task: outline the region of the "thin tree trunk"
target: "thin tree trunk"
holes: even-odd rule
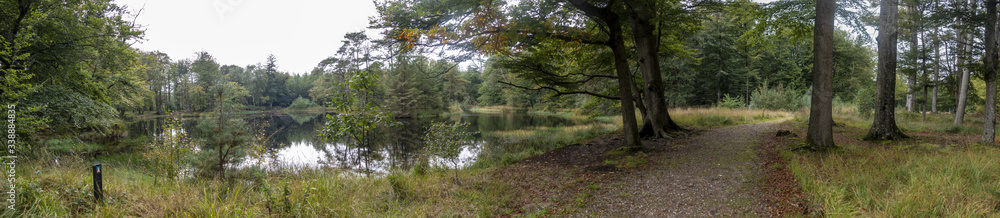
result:
[[[833,74],[833,50],[834,16],[836,9],[836,4],[835,0],[817,0],[815,24],[814,27],[814,47],[813,86],[812,99],[807,134],[807,143],[812,149],[821,151],[830,149],[835,147],[832,130],[833,123],[832,116],[832,102],[833,92],[832,88]]]
[[[905,107],[908,112],[913,112],[915,104],[915,89],[917,77],[917,71],[916,62],[919,60],[913,60],[912,65],[914,66],[910,66],[910,70],[906,72],[907,76],[907,84],[906,103]],[[915,20],[918,15],[916,13],[916,6],[912,5],[908,6],[911,16],[909,21],[914,28],[911,32],[909,39],[910,51],[912,55],[911,56],[915,58],[917,57],[918,49],[918,36],[916,28],[917,25]]]
[[[877,38],[878,54],[876,92],[876,100],[873,124],[868,133],[864,138],[866,140],[892,140],[908,137],[900,131],[895,122],[895,91],[897,58],[898,20],[898,0],[881,0],[880,7],[879,31]]]
[[[932,92],[931,99],[931,112],[935,113],[937,112],[938,88],[938,75],[940,75],[941,58],[940,57],[940,48],[941,44],[939,32],[938,31],[939,27],[935,26],[933,34],[934,38],[933,45],[934,46],[935,58],[934,72],[931,77]],[[938,2],[939,1],[935,0],[935,10],[937,10]]]
[[[927,102],[928,94],[928,86],[924,85],[923,88],[924,97],[923,104],[921,104],[921,122],[926,122],[927,106],[928,100]]]
[[[963,30],[958,38],[959,42],[958,49],[960,54],[958,54],[958,68],[961,72],[961,79],[959,87],[959,95],[957,99],[957,104],[955,120],[953,124],[955,126],[960,126],[964,122],[964,118],[967,100],[970,77],[970,71],[964,65],[966,64],[965,53],[971,51],[971,43],[968,43],[972,36]]]
[[[984,75],[986,86],[984,128],[982,142],[991,144],[994,143],[995,135],[996,100],[997,88],[997,60],[998,56],[997,49],[997,0],[987,0],[986,3],[987,14],[986,35],[984,43],[986,44],[984,57],[985,69]]]

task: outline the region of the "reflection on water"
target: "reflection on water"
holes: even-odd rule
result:
[[[460,121],[470,123],[468,131],[479,132],[505,131],[537,127],[553,127],[579,125],[587,121],[548,116],[539,116],[524,114],[468,114],[457,116],[400,120],[401,126],[395,129],[380,129],[379,135],[383,136],[377,145],[370,147],[347,146],[343,140],[325,140],[317,136],[325,121],[325,114],[256,114],[243,117],[249,125],[263,125],[265,134],[273,134],[267,144],[269,154],[261,159],[255,160],[247,159],[237,167],[244,167],[258,164],[270,168],[337,168],[359,173],[384,173],[391,169],[408,169],[423,160],[435,165],[448,166],[443,159],[437,157],[419,158],[423,147],[421,139],[427,127],[434,121]],[[131,137],[149,137],[162,131],[161,127],[166,118],[155,118],[135,121],[129,125]],[[482,147],[492,143],[480,134],[475,134],[472,144],[463,148],[459,156],[461,168],[470,164],[480,155]],[[197,124],[197,118],[187,118],[183,120],[185,129],[193,129]],[[207,137],[199,134],[190,134],[192,138]]]

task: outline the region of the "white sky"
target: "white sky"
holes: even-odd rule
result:
[[[146,29],[145,40],[135,44],[134,47],[147,51],[157,50],[166,53],[174,60],[193,58],[196,52],[204,50],[213,55],[220,64],[244,66],[264,62],[270,53],[276,56],[279,70],[297,74],[308,73],[322,60],[335,54],[345,33],[363,30],[368,26],[368,17],[378,15],[371,0],[284,0],[280,1],[270,0],[116,0],[117,4],[127,6],[133,11],[144,8],[136,21]],[[368,31],[369,37],[378,38],[377,32]]]
[[[143,9],[136,21],[145,28],[145,39],[133,46],[146,51],[160,51],[169,55],[172,60],[193,59],[195,52],[204,50],[213,55],[220,64],[244,66],[264,62],[270,53],[276,56],[279,70],[296,74],[308,73],[322,60],[333,55],[342,43],[344,33],[365,30],[368,25],[368,18],[377,15],[373,2],[368,0],[180,0],[115,0],[118,4],[127,6],[132,11]],[[377,31],[367,31],[369,37],[379,38]],[[757,2],[769,2],[775,0],[753,0]]]

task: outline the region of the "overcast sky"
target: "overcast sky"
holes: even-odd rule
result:
[[[166,53],[174,60],[193,58],[195,52],[204,50],[213,55],[220,64],[245,66],[265,61],[268,55],[273,53],[276,57],[279,70],[299,74],[308,72],[322,60],[333,55],[340,46],[342,38],[345,33],[363,30],[368,26],[368,17],[378,15],[371,0],[284,0],[280,1],[266,0],[115,0],[120,5],[126,5],[133,11],[143,8],[136,21],[146,29],[145,40],[133,46],[146,51],[160,51]],[[375,37],[376,32],[369,32],[369,37]]]
[[[133,46],[146,51],[160,51],[169,55],[172,60],[193,59],[195,52],[206,51],[213,55],[220,64],[244,66],[264,62],[270,53],[276,56],[279,70],[296,74],[309,73],[321,60],[334,55],[345,33],[364,30],[368,25],[368,18],[378,15],[371,0],[156,0],[115,0],[118,4],[127,6],[132,11],[142,10],[136,20],[146,30],[145,39]],[[378,38],[376,31],[368,31],[370,37]],[[774,0],[753,0],[757,2],[769,2]]]

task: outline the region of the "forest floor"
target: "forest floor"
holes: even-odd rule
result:
[[[525,215],[616,216],[667,216],[671,217],[712,216],[770,216],[806,213],[807,207],[801,190],[774,147],[785,142],[774,133],[785,126],[782,119],[759,123],[693,131],[668,139],[651,139],[642,141],[648,149],[639,153],[624,153],[616,150],[623,142],[618,133],[607,135],[531,157],[497,171],[495,176],[509,183],[515,195],[506,212]]]

